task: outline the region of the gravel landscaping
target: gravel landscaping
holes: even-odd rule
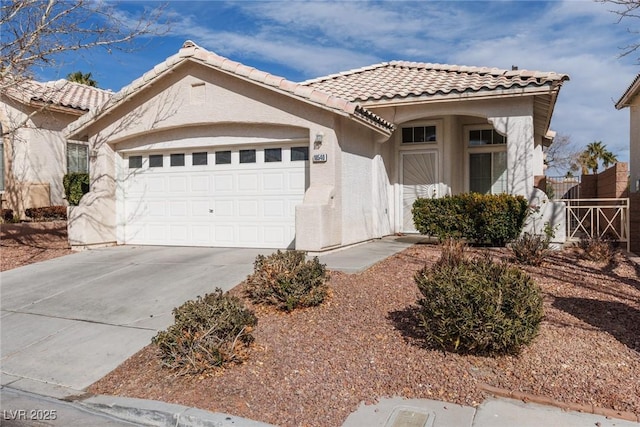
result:
[[[17,223],[0,224],[0,271],[4,271],[30,264],[66,255],[73,253],[67,241],[67,221],[53,221],[51,222]]]
[[[197,376],[178,376],[160,365],[156,349],[149,345],[90,388],[89,392],[160,400],[241,416],[283,426],[339,426],[361,401],[370,402],[385,396],[433,399],[476,406],[487,397],[482,385],[523,392],[564,402],[588,405],[640,414],[640,279],[634,265],[620,252],[612,264],[604,265],[582,260],[578,250],[571,249],[555,253],[540,267],[525,267],[543,290],[545,314],[539,335],[520,355],[493,358],[455,355],[425,348],[412,316],[418,292],[413,279],[414,272],[439,258],[439,248],[435,245],[415,245],[359,274],[330,273],[331,298],[322,306],[285,314],[253,306],[259,319],[254,335],[256,339],[247,363]],[[494,256],[504,258],[510,256],[506,250],[492,250]],[[232,291],[237,295],[243,296],[242,285]],[[211,290],[217,285],[212,277]]]

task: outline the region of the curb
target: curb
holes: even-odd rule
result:
[[[276,427],[269,424],[227,414],[211,412],[191,407],[158,401],[102,395],[96,395],[83,400],[75,401],[78,405],[95,412],[103,413],[115,418],[141,425],[163,427],[167,426],[184,427]]]
[[[497,387],[484,383],[478,383],[479,389],[499,397],[509,398],[523,401],[525,403],[534,403],[544,405],[557,407],[566,411],[573,411],[587,413],[604,416],[608,418],[615,418],[627,421],[640,422],[640,414],[636,414],[632,412],[624,411],[619,411],[612,409],[598,407],[590,404],[584,404],[572,402],[564,402],[551,398],[532,394],[524,392],[505,389]]]

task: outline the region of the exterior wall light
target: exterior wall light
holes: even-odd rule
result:
[[[98,150],[94,148],[89,151],[89,157],[91,160],[95,160],[98,156]]]
[[[315,137],[314,144],[314,148],[319,148],[322,144],[324,135],[322,132],[318,132]]]

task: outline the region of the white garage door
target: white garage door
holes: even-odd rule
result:
[[[148,154],[128,153],[124,157],[124,168],[121,176],[122,200],[120,204],[120,236],[124,244],[276,248],[293,248],[295,235],[295,206],[302,203],[306,185],[306,171],[308,167],[308,147],[273,146],[265,148],[242,148],[181,151]]]

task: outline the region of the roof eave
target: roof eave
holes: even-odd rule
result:
[[[615,105],[615,108],[619,110],[626,107],[630,106],[632,99],[640,94],[640,72],[619,100]]]
[[[518,97],[523,95],[532,96],[543,94],[548,94],[550,89],[548,84],[543,86],[527,87],[500,89],[488,89],[479,91],[457,92],[429,94],[399,98],[359,101],[363,106],[368,108],[401,106],[408,104],[423,104],[456,101],[479,100]],[[562,83],[555,83],[558,87]]]
[[[348,108],[335,108],[283,89],[277,86],[269,84],[253,79],[248,75],[243,75],[212,64],[203,59],[194,53],[184,52],[179,52],[154,68],[155,74],[149,72],[133,82],[115,95],[104,105],[98,109],[93,109],[84,117],[68,126],[66,132],[68,138],[82,138],[82,133],[112,110],[148,87],[164,75],[174,71],[177,67],[189,61],[206,66],[219,72],[278,93],[305,103],[342,116],[351,118],[384,135],[393,132],[382,124],[378,124],[373,120],[361,117],[357,113],[358,105],[343,99]]]

